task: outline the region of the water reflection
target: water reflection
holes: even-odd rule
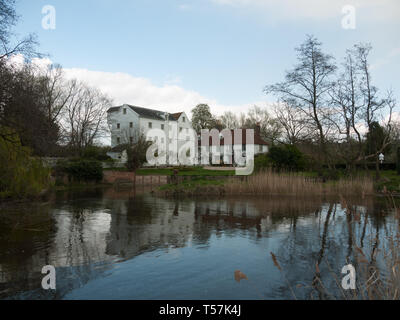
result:
[[[82,192],[58,193],[48,203],[0,209],[0,299],[72,299],[76,298],[147,299],[268,299],[293,298],[289,288],[270,258],[270,251],[276,254],[289,284],[296,288],[296,296],[300,298],[327,298],[314,280],[321,278],[332,290],[332,294],[341,295],[335,288],[335,278],[330,275],[333,271],[339,275],[342,267],[347,261],[357,265],[353,250],[355,244],[371,255],[371,262],[383,268],[383,261],[373,260],[382,240],[399,229],[396,218],[387,211],[386,204],[376,199],[348,199],[345,205],[336,200],[278,198],[252,198],[175,200],[161,198],[133,190],[100,189]],[[41,289],[41,267],[51,264],[57,269],[57,291],[45,291]],[[243,271],[250,280],[236,283],[232,277],[235,269]],[[345,206],[353,208],[355,214],[346,214]],[[314,290],[308,289],[314,281]]]

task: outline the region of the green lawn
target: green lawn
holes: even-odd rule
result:
[[[178,169],[178,175],[181,176],[231,176],[236,174],[234,170],[225,171],[213,170],[206,170],[200,167],[188,167],[184,168]],[[136,170],[136,175],[164,175],[171,176],[173,173],[173,169],[161,168],[144,168]]]

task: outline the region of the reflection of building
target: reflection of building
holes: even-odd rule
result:
[[[192,235],[195,218],[193,214],[188,213],[194,210],[193,204],[188,205],[180,204],[159,198],[153,198],[150,202],[137,199],[132,199],[123,203],[113,203],[113,213],[110,225],[110,234],[107,243],[107,254],[113,255],[117,255],[124,259],[133,257],[143,251],[171,246],[176,247],[183,247],[188,241]]]

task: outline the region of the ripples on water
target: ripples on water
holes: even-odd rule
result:
[[[377,199],[347,200],[357,214],[349,215],[338,200],[300,199],[279,197],[267,198],[202,199],[174,200],[155,197],[149,194],[137,194],[132,191],[116,191],[112,189],[70,193],[57,193],[49,203],[0,209],[0,299],[292,299],[291,286],[297,298],[324,298],[319,291],[311,288],[318,262],[321,278],[334,297],[340,297],[333,274],[341,279],[341,269],[348,262],[357,264],[354,252],[354,244],[367,254],[384,245],[388,236],[398,232],[398,219],[386,209],[386,203]],[[41,287],[43,265],[55,265],[57,274],[57,291],[44,291]],[[234,270],[241,270],[249,279],[237,282],[234,278]],[[282,275],[273,263],[270,252],[275,254],[283,270]],[[384,262],[376,258],[375,264],[384,271]]]

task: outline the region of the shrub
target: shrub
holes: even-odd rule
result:
[[[149,147],[151,146],[152,142],[148,141],[146,141],[144,136],[140,136],[138,140],[135,144],[131,145],[126,145],[127,159],[128,157],[127,161],[126,166],[129,171],[136,171],[136,169],[140,168],[146,161],[146,153]]]
[[[41,160],[31,157],[31,150],[21,145],[20,140],[17,134],[13,134],[11,130],[4,127],[0,129],[6,138],[3,138],[0,134],[0,198],[21,198],[37,196],[40,192],[49,187],[51,182],[50,175],[50,169],[44,166]]]
[[[62,173],[68,176],[69,181],[81,182],[82,181],[86,182],[93,181],[100,182],[103,178],[103,170],[101,161],[94,160],[80,159],[81,160],[66,161],[62,161],[57,164],[56,169],[56,174]]]
[[[110,159],[111,159],[107,154],[110,148],[109,147],[89,146],[85,148],[82,153],[82,158],[87,159],[91,159],[101,161],[106,161]]]
[[[255,156],[254,161],[254,169],[256,172],[262,170],[267,169],[270,165],[271,164],[267,154],[259,154]]]
[[[339,170],[331,169],[325,169],[323,170],[319,170],[318,172],[318,176],[322,178],[324,182],[325,181],[331,180],[336,181],[334,180],[339,180],[340,176],[340,172]]]
[[[293,171],[297,171],[304,170],[306,166],[306,159],[304,155],[296,146],[290,145],[285,145],[281,146],[271,146],[268,156],[271,162],[273,167],[279,170],[283,169]]]

